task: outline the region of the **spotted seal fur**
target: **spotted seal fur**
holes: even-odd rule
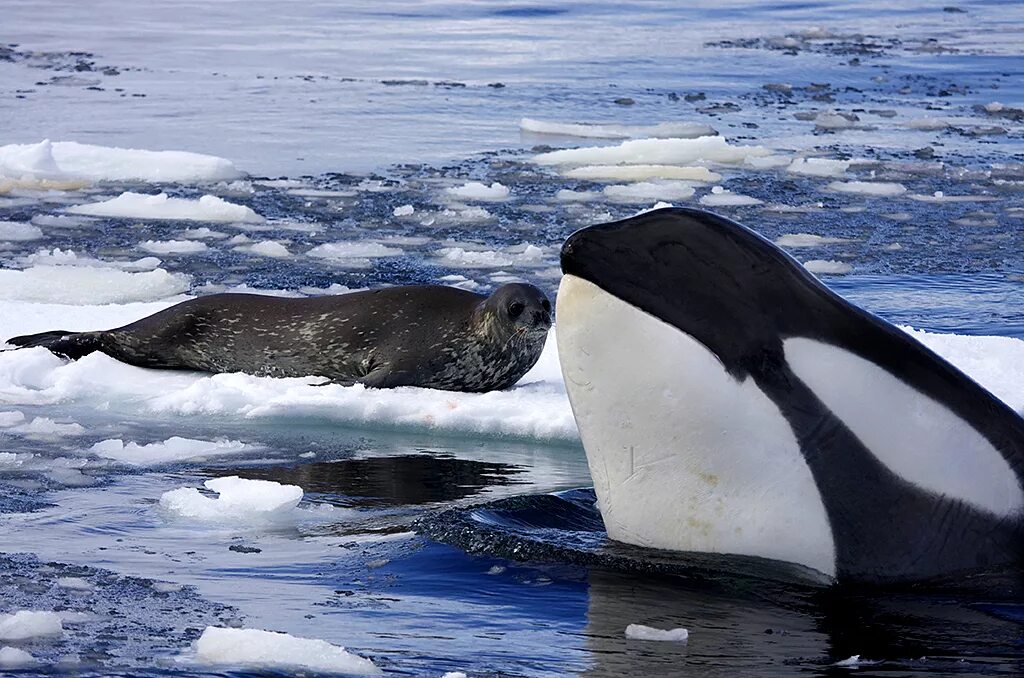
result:
[[[398,286],[331,296],[299,299],[249,294],[216,294],[189,300],[117,329],[91,332],[51,331],[8,339],[16,347],[44,347],[58,355],[75,360],[98,350],[123,362],[142,367],[193,370],[216,373],[237,372],[276,377],[323,376],[338,384],[360,384],[381,388],[416,386],[455,391],[480,392],[510,388],[539,360],[551,322],[551,304],[542,291],[532,285],[515,283],[501,286],[489,296],[445,286]]]

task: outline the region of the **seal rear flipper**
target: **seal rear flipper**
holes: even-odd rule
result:
[[[72,332],[61,330],[56,330],[19,336],[8,339],[6,343],[22,348],[43,347],[60,356],[75,360],[102,349],[101,332]]]

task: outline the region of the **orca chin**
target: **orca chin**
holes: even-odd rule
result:
[[[564,377],[610,539],[654,548],[763,557],[803,565],[840,581],[909,581],[1020,563],[1024,546],[1024,420],[1001,401],[899,329],[843,300],[773,244],[735,222],[701,210],[670,208],[584,229],[569,237],[562,249],[563,279],[557,299],[558,349]]]

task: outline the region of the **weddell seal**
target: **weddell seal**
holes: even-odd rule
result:
[[[8,339],[15,347],[45,347],[55,354],[75,360],[98,350],[125,363],[142,367],[240,373],[275,377],[322,376],[342,385],[358,383],[377,388],[416,386],[454,391],[483,392],[511,387],[539,360],[551,323],[551,304],[542,291],[533,285],[516,283],[500,286],[490,297],[447,286],[398,286],[331,296],[298,299],[249,294],[218,294],[191,299],[122,327],[104,331],[81,332],[51,331]]]

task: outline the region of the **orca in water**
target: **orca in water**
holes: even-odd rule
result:
[[[1024,419],[953,366],[892,325],[842,299],[771,242],[731,220],[697,209],[667,208],[577,231],[564,243],[561,256],[564,275],[557,301],[557,340],[562,369],[609,537],[630,544],[680,551],[749,555],[800,564],[840,581],[903,581],[1019,563],[1024,549]]]

